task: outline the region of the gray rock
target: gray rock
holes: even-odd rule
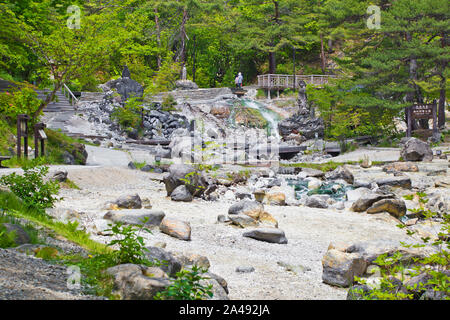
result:
[[[313,195],[307,197],[305,202],[305,206],[313,208],[328,208],[328,204],[326,200],[322,197],[319,195]]]
[[[243,235],[244,237],[248,237],[256,240],[280,244],[286,244],[289,242],[288,241],[283,230],[276,228],[259,228],[244,233]]]
[[[404,176],[394,177],[396,176],[392,177],[376,180],[376,182],[379,187],[386,186],[395,187],[399,187],[407,189],[411,189],[412,184],[410,178],[406,176]]]
[[[132,161],[128,163],[128,168],[133,170],[137,169],[135,163],[134,165],[134,161],[133,163]]]
[[[177,80],[175,83],[176,88],[180,90],[194,90],[198,89],[198,85],[194,82],[189,80]]]
[[[241,266],[237,267],[235,271],[238,273],[250,273],[255,271],[254,267],[250,266]]]
[[[164,176],[163,180],[165,184],[167,194],[169,197],[176,188],[181,185],[186,185],[190,193],[194,196],[201,195],[206,188],[207,184],[204,177],[193,168],[192,166],[183,164],[174,164],[169,167],[169,172]],[[189,183],[185,183],[187,179]]]
[[[353,184],[354,182],[354,176],[346,166],[340,166],[333,171],[325,174],[325,178],[328,180],[334,180],[341,179],[345,181],[349,184]]]
[[[401,199],[383,199],[379,201],[378,201],[371,205],[371,207],[367,209],[367,213],[370,214],[383,212],[387,212],[393,216],[399,219],[406,214],[406,206],[405,202]]]
[[[142,204],[141,199],[138,194],[134,194],[136,195],[131,195],[123,196],[117,199],[114,203],[118,208],[131,209],[140,209],[142,208]]]
[[[430,146],[426,143],[416,138],[409,138],[405,143],[400,153],[400,154],[404,161],[431,161],[433,158],[433,154]]]
[[[415,258],[422,259],[434,251],[430,248],[408,248],[402,247],[399,243],[395,241],[385,240],[374,240],[370,241],[362,241],[354,243],[346,248],[347,253],[359,253],[368,264],[372,264],[380,255],[385,254],[390,256],[396,252],[399,251],[402,255],[401,261],[405,263],[410,262]]]
[[[264,212],[264,208],[263,204],[260,203],[255,201],[247,200],[242,200],[237,203],[233,204],[228,210],[228,214],[231,215],[243,214],[246,215],[253,217],[257,217],[261,214],[260,213]]]
[[[177,219],[165,217],[162,221],[160,225],[160,231],[170,236],[177,238],[181,240],[190,241],[191,239],[191,228],[189,223]]]
[[[323,271],[322,278],[323,282],[331,285],[343,287],[347,287],[354,283],[354,277],[363,275],[367,267],[366,261],[359,254],[353,253],[346,253],[335,249],[327,250],[327,252],[322,260]]]
[[[160,211],[141,209],[125,209],[118,211],[109,211],[104,215],[103,219],[109,220],[113,222],[120,222],[126,224],[141,225],[143,224],[142,219],[148,218],[146,225],[150,225],[159,226],[165,215],[164,211]]]
[[[185,185],[181,185],[176,188],[175,188],[171,194],[171,200],[174,201],[191,202],[193,199],[193,197],[186,186]]]
[[[325,175],[326,174],[322,171],[317,169],[309,168],[302,168],[301,172],[305,174],[306,177],[308,177],[323,178]]]
[[[164,277],[150,277],[152,271],[144,270],[139,266],[131,264],[126,264],[113,267],[106,270],[106,272],[114,277],[114,290],[120,295],[122,300],[153,300],[153,298],[157,293],[165,290],[170,285],[170,281]],[[154,273],[161,275],[161,272],[157,272],[155,267]]]
[[[208,276],[213,279],[217,281],[221,286],[224,290],[227,295],[229,293],[227,281],[223,278],[215,273],[208,272],[204,275],[207,276]]]
[[[58,171],[54,173],[51,179],[54,181],[63,182],[67,181],[68,173],[67,171]]]
[[[255,227],[259,225],[258,221],[247,215],[243,214],[233,214],[228,216],[228,219],[231,220],[232,224],[236,225],[242,228],[249,227]]]
[[[186,254],[176,253],[172,252],[172,255],[182,263],[182,267],[184,268],[194,266],[194,265],[200,268],[205,269],[209,269],[211,265],[209,259],[205,256],[197,254]]]
[[[372,188],[371,183],[371,182],[364,180],[359,180],[355,179],[353,185],[356,188],[361,188],[361,187],[365,188],[370,189]]]
[[[396,197],[392,194],[385,194],[370,192],[372,193],[369,193],[365,194],[356,201],[352,205],[351,209],[356,212],[363,212],[367,210],[372,204],[383,199],[393,198]]]
[[[175,257],[170,253],[166,251],[161,248],[149,246],[145,248],[149,251],[144,252],[147,259],[158,264],[161,262],[164,264],[158,266],[171,277],[177,276],[176,275],[182,268],[182,263]]]

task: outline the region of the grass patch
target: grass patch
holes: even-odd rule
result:
[[[22,202],[21,200],[11,193],[2,191],[0,191],[0,208],[6,210],[8,215],[18,218],[24,219],[39,226],[47,228],[53,231],[66,239],[75,243],[92,253],[101,254],[107,253],[111,251],[106,245],[94,241],[89,238],[89,234],[83,231],[78,229],[78,223],[76,222],[66,224],[59,221],[55,221],[49,216],[31,208],[27,208]]]
[[[81,190],[81,189],[76,183],[69,179],[68,179],[65,181],[60,183],[61,188],[70,189]]]
[[[280,166],[289,167],[298,167],[315,169],[320,170],[324,172],[334,171],[337,167],[344,165],[353,165],[362,163],[363,159],[358,161],[354,161],[338,162],[331,161],[324,163],[298,163],[288,164],[280,163]],[[386,163],[387,162],[377,161],[372,161],[372,165],[381,165]]]
[[[134,166],[135,164],[136,169],[140,170],[141,169],[148,164],[144,161],[145,162],[133,162]]]

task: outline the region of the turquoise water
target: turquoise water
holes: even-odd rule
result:
[[[346,185],[333,182],[324,182],[319,189],[312,190],[308,189],[308,181],[301,179],[288,179],[288,185],[293,186],[295,191],[296,197],[299,200],[303,194],[307,194],[309,196],[316,194],[324,194],[328,195],[332,198],[337,201],[346,201],[345,196],[347,191],[354,189],[352,185]],[[338,185],[341,187],[336,190],[333,190],[333,186]]]

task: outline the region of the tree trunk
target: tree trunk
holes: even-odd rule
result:
[[[157,58],[157,62],[158,70],[160,70],[161,66],[161,55],[159,51],[161,49],[160,30],[160,26],[159,22],[158,11],[157,7],[154,8],[155,18],[156,32],[158,49]]]
[[[415,56],[411,56],[409,60],[409,75],[411,91],[407,93],[406,100],[412,104],[414,104],[415,100],[419,103],[423,101],[420,94],[420,91],[416,84],[417,78],[417,60]],[[428,128],[428,120],[419,120],[420,124],[420,127],[424,128]],[[409,43],[412,39],[411,35],[408,31],[406,34],[406,39]],[[412,125],[412,129],[414,130],[418,128],[416,121],[411,121]],[[405,120],[408,121],[408,119]]]
[[[187,21],[188,17],[188,14],[186,6],[183,10],[183,16],[181,25],[180,30],[181,43],[180,46],[180,53],[176,60],[177,62],[181,62],[184,66],[186,62],[186,34],[185,25]]]
[[[438,128],[440,128],[444,129],[445,127],[445,112],[446,90],[446,79],[444,75],[445,70],[448,62],[444,59],[441,63],[440,74],[441,78],[440,85],[440,94],[438,110]],[[442,34],[441,35],[441,45],[443,49],[446,45],[446,40],[445,33],[444,33]]]
[[[275,52],[269,52],[269,73],[271,74],[275,74],[276,72],[276,56]]]
[[[445,84],[446,82],[445,77],[441,82],[440,96],[439,100],[438,113],[438,128],[442,128],[442,130],[445,126],[446,119],[445,116],[445,109],[446,91]]]
[[[323,35],[321,32],[320,36],[321,44],[321,55],[320,53],[321,60],[321,64],[322,74],[326,73],[325,72],[325,67],[326,63],[325,59],[324,44]]]

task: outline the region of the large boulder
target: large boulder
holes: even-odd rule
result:
[[[410,178],[406,176],[393,176],[395,177],[390,177],[376,180],[376,184],[380,187],[384,186],[388,186],[392,187],[397,188],[411,189],[412,185],[411,178]]]
[[[371,192],[363,195],[356,201],[353,203],[351,209],[355,212],[363,212],[367,210],[369,208],[376,202],[385,199],[391,198],[395,198],[395,195],[391,194],[385,194],[379,193]]]
[[[158,247],[148,246],[146,248],[145,255],[148,260],[158,265],[161,261],[163,263],[159,267],[170,276],[173,277],[182,269],[182,262],[176,257],[172,254]]]
[[[134,96],[135,97],[142,97],[143,95],[143,90],[144,92],[143,86],[136,81],[128,77],[124,77],[126,78],[121,78],[116,80],[112,80],[107,83],[106,86],[117,91],[118,94],[120,94],[122,102],[124,102],[129,98]]]
[[[187,185],[181,185],[176,188],[175,188],[171,194],[171,200],[173,201],[190,202],[194,199],[186,186]]]
[[[191,228],[189,223],[187,222],[172,218],[169,218],[165,217],[162,221],[160,225],[160,231],[168,235],[181,240],[190,241],[191,239]]]
[[[393,216],[399,219],[400,218],[406,214],[406,206],[405,202],[401,199],[382,199],[382,200],[375,202],[371,207],[367,209],[367,213],[372,214],[374,213],[387,212]]]
[[[112,209],[141,209],[142,207],[142,202],[140,197],[137,193],[133,195],[126,195],[120,197],[111,204],[113,205]]]
[[[118,293],[122,300],[153,300],[153,298],[157,293],[165,290],[170,284],[170,282],[165,272],[158,268],[150,268],[132,264],[123,264],[106,269],[106,273],[110,275],[114,278],[114,289],[117,295]]]
[[[331,172],[325,174],[325,178],[328,180],[336,180],[341,179],[345,181],[350,184],[353,184],[354,180],[354,176],[346,166],[340,166]]]
[[[433,154],[432,150],[428,144],[416,138],[409,138],[404,144],[400,154],[404,161],[431,161],[433,158]]]
[[[264,206],[260,203],[255,201],[247,200],[242,200],[237,203],[236,203],[229,207],[228,214],[231,215],[244,214],[253,218],[256,219],[264,212]]]
[[[314,195],[306,197],[305,206],[313,208],[320,208],[324,209],[328,208],[328,204],[324,197],[320,195]]]
[[[334,249],[332,249],[327,251],[322,260],[323,271],[322,278],[323,282],[331,285],[343,287],[347,287],[354,283],[354,277],[363,275],[366,271],[367,265],[364,259],[359,254],[353,253],[347,253]]]
[[[190,80],[177,80],[175,83],[176,89],[179,90],[194,90],[198,89],[198,85],[194,82]]]
[[[201,173],[197,172],[192,166],[184,164],[174,164],[169,167],[169,171],[165,175],[163,179],[167,192],[167,196],[171,196],[172,192],[180,185],[185,185],[189,191],[193,196],[201,195],[206,188],[207,184],[206,180]]]
[[[125,209],[118,211],[109,211],[104,215],[103,219],[109,220],[113,222],[118,222],[126,224],[141,225],[143,224],[143,219],[147,219],[146,225],[159,226],[162,220],[165,216],[163,211],[150,210],[144,209]]]

